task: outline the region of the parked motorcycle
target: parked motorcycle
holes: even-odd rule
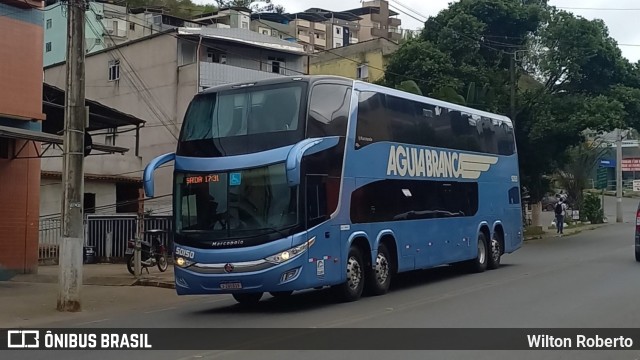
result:
[[[146,269],[148,274],[148,268],[156,265],[161,272],[167,271],[168,266],[168,257],[166,248],[160,240],[160,234],[165,231],[157,228],[144,232],[151,235],[151,242],[140,241],[141,251],[141,269]],[[135,240],[130,240],[125,254],[125,258],[128,271],[133,275],[135,275],[134,253],[135,251]]]

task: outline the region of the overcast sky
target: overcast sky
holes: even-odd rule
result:
[[[611,36],[617,40],[624,55],[632,62],[640,60],[640,32],[636,26],[640,20],[640,0],[551,0],[552,5],[563,8],[573,8],[567,10],[589,19],[600,18],[604,20],[609,29]],[[413,18],[423,19],[427,16],[435,15],[441,10],[447,7],[452,0],[390,0],[390,5],[407,13],[400,15],[404,29],[417,29],[422,27],[423,22]],[[345,10],[362,6],[360,0],[272,0],[277,4],[283,5],[288,12],[296,12],[305,10],[311,7],[319,7],[332,10]],[[412,13],[401,7],[402,4],[418,13]],[[194,0],[198,3],[213,2],[204,0]],[[630,44],[639,46],[625,46],[621,44]]]

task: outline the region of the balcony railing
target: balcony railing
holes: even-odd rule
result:
[[[298,75],[299,73],[295,71],[289,70],[292,64],[281,64],[280,69],[280,73],[276,73],[272,72],[273,68],[266,62],[262,64],[262,70],[250,69],[218,63],[202,62],[200,65],[200,86],[205,87],[209,87],[237,82],[245,82],[268,79],[287,75]]]

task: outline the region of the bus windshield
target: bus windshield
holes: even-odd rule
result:
[[[206,239],[216,240],[256,236],[271,233],[280,233],[298,224],[298,191],[296,187],[291,187],[287,184],[284,162],[274,165],[233,172],[214,173],[176,174],[176,232],[180,235],[189,235],[206,234]]]
[[[301,82],[293,82],[259,86],[249,86],[212,93],[204,93],[195,97],[186,112],[178,146],[178,154],[186,156],[225,156],[260,151],[276,147],[291,145],[301,140],[304,136],[304,123],[306,84]]]

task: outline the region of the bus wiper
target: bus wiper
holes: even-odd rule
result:
[[[274,227],[266,227],[259,230],[270,230],[273,234],[273,232],[277,233],[283,238],[285,238],[289,236],[290,235],[286,232],[285,231],[290,229],[294,227],[296,225],[291,225],[293,226],[286,227],[282,229],[278,229]]]

